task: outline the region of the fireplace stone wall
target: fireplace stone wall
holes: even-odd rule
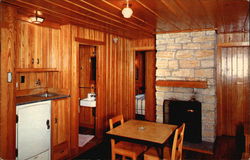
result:
[[[215,65],[216,39],[216,35],[215,31],[201,31],[199,32],[184,32],[180,33],[158,34],[156,36],[156,46],[157,52],[156,57],[156,80],[198,80],[207,81],[208,85],[207,89],[190,88],[168,87],[160,87],[156,86],[156,116],[157,122],[163,122],[163,103],[164,99],[190,100],[193,95],[196,99],[202,103],[202,141],[214,142],[216,134],[216,92]]]

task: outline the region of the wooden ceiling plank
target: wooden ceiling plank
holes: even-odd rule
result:
[[[133,14],[131,18],[133,18],[141,22],[147,24],[145,25],[150,25],[152,27],[157,28],[155,26],[140,18],[134,15]],[[103,0],[101,1],[107,4],[120,11],[121,11],[121,8],[111,3],[106,0]]]
[[[157,32],[170,32],[216,28],[218,29],[218,33],[243,32],[249,32],[249,0],[130,0],[129,3],[134,12],[130,19],[126,19],[122,17],[121,12],[122,8],[124,8],[126,4],[126,0],[0,0],[1,3],[6,3],[21,7],[18,10],[18,18],[23,20],[27,17],[34,15],[34,9],[38,10],[43,12],[46,19],[46,21],[43,25],[48,22],[56,23],[60,24],[74,24],[93,29],[132,38],[145,37],[151,37]],[[22,8],[26,8],[23,11]]]
[[[99,19],[97,19],[93,17],[87,16],[89,18],[98,21],[96,22],[107,23],[105,24],[110,25],[106,28],[109,30],[111,29],[109,28],[116,28],[123,32],[131,32],[132,30],[125,26],[116,25],[105,21],[103,21]],[[65,9],[75,13],[78,14],[80,14],[84,16],[85,15],[81,13],[81,12],[73,10],[74,9],[70,9],[66,7],[64,7],[61,5],[56,4],[55,1],[53,2],[45,0],[42,1],[48,2],[54,5],[55,6],[57,6]],[[141,31],[137,29],[133,31],[136,33],[139,32],[141,32]],[[66,16],[65,10],[64,11],[64,12]],[[81,19],[82,21],[82,18],[78,18]],[[114,27],[111,27],[109,26],[113,26]],[[86,22],[89,23],[89,21]],[[142,34],[144,34],[143,31]],[[71,13],[70,15],[72,15]]]
[[[120,36],[124,36],[130,38],[137,38],[139,37],[135,34],[130,33],[132,32],[121,32],[124,34],[118,33],[122,31],[120,29],[116,30],[107,26],[97,24],[93,23],[91,23],[91,26],[89,21],[87,21],[64,14],[57,12],[58,11],[48,9],[42,6],[36,5],[37,4],[33,4],[26,2],[24,2],[20,0],[8,0],[8,4],[9,3],[23,7],[27,8],[31,8],[39,10],[44,12],[48,12],[52,14],[49,15],[54,15],[52,16],[58,15],[61,17],[66,17],[71,20],[69,21],[73,24],[81,24],[81,26],[85,26],[86,27],[95,29],[108,32],[119,35]],[[153,35],[145,34],[146,33],[141,32],[140,34],[143,35],[143,34],[146,36],[144,37],[149,37]],[[78,23],[75,23],[76,22]]]
[[[180,17],[183,22],[184,20],[183,24],[184,22],[186,26],[187,25],[190,29],[192,25],[191,23],[187,23],[186,18],[185,16],[185,19],[183,15],[181,16],[179,16],[175,9],[174,10],[173,6],[170,6],[171,1],[166,2],[165,0],[160,0],[160,1],[168,10],[168,12],[176,16],[176,19],[178,16],[178,21]],[[180,12],[179,10],[178,12]],[[189,20],[188,22],[190,22]]]
[[[78,0],[80,1],[87,4],[88,5],[99,10],[101,10],[101,11],[113,16],[123,20],[123,21],[127,21],[126,22],[131,24],[139,26],[137,24],[132,21],[130,21],[124,18],[122,18],[119,16],[111,12],[109,12],[88,2],[83,0]],[[120,13],[122,9],[104,0],[101,1],[111,6],[117,10],[119,10]],[[154,28],[156,27],[152,25],[148,23],[147,23],[144,21],[140,19],[137,19],[141,21],[140,22],[152,27],[153,28]],[[93,4],[93,0],[91,1]]]
[[[224,31],[225,33],[234,32],[242,32],[244,31],[245,23],[246,20],[248,15],[249,9],[249,2],[245,0],[236,0],[238,1],[232,0],[221,0],[221,2],[223,10],[222,9],[224,24]]]
[[[134,26],[129,26],[135,28],[133,29],[139,28],[143,30],[145,30],[145,32],[152,33],[153,30],[154,32],[155,27],[151,26],[151,25],[148,27],[141,27],[141,25],[138,25],[138,24],[121,17],[111,13],[112,12],[109,12],[103,9],[93,5],[92,4],[82,0],[78,1],[84,3],[92,7],[93,8],[97,9],[97,10],[102,12],[103,13],[109,14],[107,15],[105,15],[92,10],[82,6],[82,5],[77,4],[71,0],[72,1],[67,0],[63,0],[73,5],[75,5],[83,9],[98,15],[111,20],[116,21],[116,22],[122,24],[120,25],[124,25],[124,21]],[[116,18],[117,19],[112,18],[109,16],[108,15],[110,15]],[[118,19],[120,20],[115,20]]]
[[[20,0],[8,0],[8,2],[12,1],[11,5],[12,4],[17,5],[21,7],[30,8],[32,8],[33,6],[34,9],[43,11],[48,12],[55,14],[57,14],[61,16],[62,17],[66,17],[71,19],[78,20],[84,23],[88,24],[90,22],[88,21],[77,18],[61,13],[54,10],[49,9],[45,7],[30,3]],[[92,25],[94,25],[94,26],[103,28],[104,26],[93,23]],[[24,4],[27,6],[22,5]],[[18,1],[19,3],[19,4],[17,3]]]
[[[118,24],[114,24],[105,20],[103,20],[99,18],[97,18],[93,16],[85,14],[70,8],[64,6],[54,2],[57,0],[54,0],[53,2],[49,0],[42,0],[57,6],[58,6],[65,9],[70,11],[81,15],[89,18],[100,22],[105,24],[105,23],[111,26],[113,26],[120,29],[125,31],[130,30],[132,30],[128,28],[132,28],[130,25],[124,26],[122,26]],[[135,31],[135,32],[139,31],[137,27],[137,29],[135,28],[133,28]]]
[[[214,20],[215,19],[211,17],[207,10],[208,4],[205,6],[203,2],[205,1],[203,0],[198,0],[200,4],[200,5],[203,9],[205,12],[204,11],[205,14],[208,18],[211,26],[214,27],[215,25]],[[211,2],[212,0],[209,1]]]
[[[163,18],[157,13],[144,4],[139,0],[134,0],[137,2],[147,10],[153,14],[154,15],[161,19],[164,23],[165,21],[165,24],[169,24],[168,23],[171,25],[175,28],[180,29],[180,28],[176,26],[172,21],[170,24],[170,21],[168,21]]]
[[[175,0],[177,1],[173,1],[190,17],[191,17],[191,21],[198,25],[201,28],[210,28],[213,26],[208,26],[207,18],[204,14],[204,10],[200,9],[202,8],[200,2],[199,4],[197,0],[191,0],[187,1],[183,0]]]
[[[218,29],[218,33],[224,33],[225,31],[225,22],[223,14],[222,16],[223,12],[223,2],[222,1],[224,0],[217,0],[217,7],[218,5],[217,13],[219,14],[217,18],[217,23],[218,27],[217,25]]]
[[[218,23],[217,21],[217,17],[220,17],[220,13],[217,12],[218,10],[217,0],[200,0],[201,5],[205,8],[206,13],[210,20],[210,22],[215,28],[219,25],[216,24]]]

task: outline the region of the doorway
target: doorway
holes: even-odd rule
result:
[[[79,123],[79,147],[82,147],[95,137],[96,109],[96,56],[97,48],[96,46],[88,45],[79,45],[79,96],[80,102]]]
[[[155,86],[156,58],[155,51],[135,51],[135,91],[136,95],[135,100],[135,107],[136,119],[152,121],[156,121],[156,109],[155,90]]]

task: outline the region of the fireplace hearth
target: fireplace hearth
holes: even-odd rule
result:
[[[194,143],[198,143],[202,142],[202,138],[201,129],[202,125],[201,120],[201,104],[200,102],[195,100],[193,101],[170,100],[169,100],[164,100],[163,109],[164,118],[164,123],[174,124],[179,126],[183,123],[186,123],[186,127],[185,132],[184,141]]]

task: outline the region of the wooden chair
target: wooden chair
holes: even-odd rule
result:
[[[175,133],[172,148],[172,152],[171,150],[168,146],[164,147],[163,152],[164,157],[162,158],[166,159],[177,160],[181,160],[182,158],[182,149],[184,136],[185,124],[184,122],[178,129],[176,129]],[[146,152],[144,154],[144,160],[160,160],[159,153],[156,148],[151,148]],[[171,151],[171,156],[170,154]]]
[[[112,160],[115,160],[116,158],[116,154],[121,155],[123,160],[124,159],[127,157],[129,157],[133,159],[131,160],[136,160],[136,158],[146,150],[146,146],[129,142],[124,141],[120,141],[116,143],[114,139],[111,139],[111,152]],[[121,125],[125,122],[124,121],[123,115],[119,115],[109,119],[110,130],[114,128],[114,124],[118,123],[118,121]]]

